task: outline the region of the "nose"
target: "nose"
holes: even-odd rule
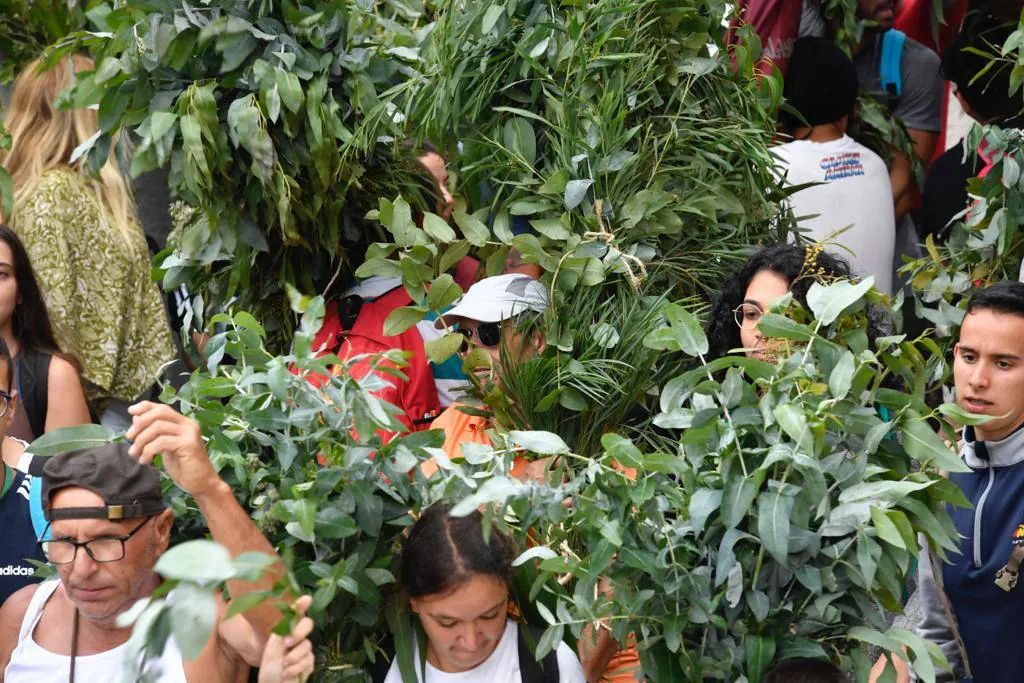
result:
[[[79,583],[95,574],[99,568],[99,564],[86,552],[85,548],[79,547],[70,568],[70,577],[74,579],[73,583]]]
[[[463,647],[470,652],[474,652],[478,650],[482,640],[482,636],[478,631],[475,624],[470,624],[463,636]]]
[[[984,363],[977,363],[974,367],[972,372],[969,377],[969,385],[973,387],[982,388],[988,385],[989,381],[988,376],[988,369]]]

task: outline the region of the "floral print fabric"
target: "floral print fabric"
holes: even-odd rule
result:
[[[11,226],[25,244],[53,324],[56,339],[62,351],[75,355],[83,364],[87,395],[100,411],[110,397],[130,402],[152,387],[160,375],[162,365],[175,356],[170,331],[160,292],[150,276],[151,260],[141,228],[137,224],[129,240],[99,211],[100,198],[83,176],[68,167],[48,171],[31,194],[17,204]]]

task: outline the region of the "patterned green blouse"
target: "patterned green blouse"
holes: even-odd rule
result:
[[[174,357],[171,333],[158,286],[151,280],[151,260],[141,228],[137,225],[129,243],[116,227],[101,218],[97,195],[79,173],[67,167],[48,170],[33,193],[17,204],[11,226],[24,243],[49,311],[57,341],[63,351],[74,355],[83,363],[87,395],[100,411],[110,397],[131,402],[154,385],[163,365]]]

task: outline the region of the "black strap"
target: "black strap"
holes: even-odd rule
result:
[[[559,683],[560,675],[556,649],[552,649],[539,663],[534,656],[536,646],[545,630],[520,623],[518,627],[518,651],[520,671],[522,683]]]
[[[33,434],[37,438],[45,433],[45,425],[48,408],[48,375],[52,354],[34,350],[21,352],[18,357],[18,364],[20,373],[21,405],[26,412]]]

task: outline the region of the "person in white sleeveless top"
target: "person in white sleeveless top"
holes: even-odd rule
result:
[[[276,554],[211,465],[197,424],[164,405],[144,402],[132,407],[133,423],[126,436],[135,442],[130,446],[123,442],[73,451],[49,458],[43,469],[43,508],[52,533],[42,548],[59,573],[59,580],[18,590],[0,609],[0,683],[108,682],[121,680],[123,651],[132,630],[116,626],[117,617],[157,588],[161,580],[152,568],[168,546],[174,516],[162,499],[159,472],[150,464],[159,453],[173,482],[193,497],[207,523],[212,537],[234,556],[249,552]],[[259,665],[272,630],[281,618],[280,610],[268,603],[218,623],[204,649],[194,661],[185,661],[172,638],[159,661],[158,683],[232,683],[246,679],[250,667]],[[255,583],[229,582],[229,593],[235,598],[254,590],[269,590],[282,573],[278,564]],[[228,605],[219,605],[222,616]]]

